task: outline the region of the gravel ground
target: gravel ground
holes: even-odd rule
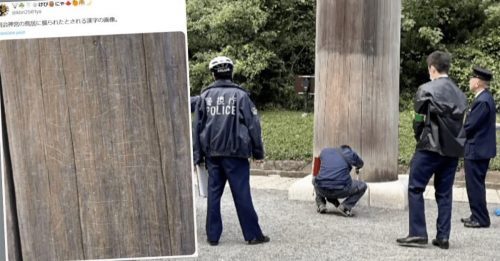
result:
[[[226,189],[222,202],[222,210],[224,229],[219,245],[214,247],[207,244],[204,230],[206,210],[206,199],[196,197],[198,240],[198,258],[183,258],[183,260],[461,260],[500,260],[500,238],[498,234],[500,226],[500,217],[494,216],[493,211],[500,206],[490,204],[492,226],[487,229],[472,229],[463,227],[460,218],[469,215],[468,203],[453,202],[452,227],[449,250],[443,250],[431,245],[430,241],[435,235],[435,223],[437,208],[434,201],[426,201],[426,214],[428,226],[429,244],[424,248],[412,248],[400,247],[395,243],[396,238],[406,236],[408,229],[408,210],[394,210],[364,207],[354,208],[355,218],[346,218],[337,213],[332,205],[328,205],[329,213],[322,215],[315,213],[314,202],[288,201],[286,191],[253,189],[254,204],[259,215],[261,226],[265,234],[271,237],[271,243],[251,246],[244,242],[229,189]]]

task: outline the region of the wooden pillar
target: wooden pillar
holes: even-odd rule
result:
[[[185,255],[193,254],[195,250],[195,236],[192,185],[185,35],[181,33],[144,34],[0,41],[0,71],[9,153],[11,160],[11,171],[7,173],[12,179],[16,213],[22,260],[70,260]]]
[[[0,138],[1,169],[3,177],[3,190],[5,197],[3,202],[5,202],[5,213],[4,217],[6,222],[2,222],[1,226],[6,225],[3,230],[6,234],[6,238],[2,232],[2,239],[7,238],[7,246],[4,241],[1,247],[6,246],[0,259],[6,257],[6,260],[13,261],[21,261],[21,248],[19,234],[17,214],[14,191],[12,171],[11,160],[9,151],[8,138],[5,120],[5,108],[3,102],[2,92],[0,88],[0,126],[2,134]],[[7,254],[8,252],[8,256],[4,256]]]
[[[400,48],[400,24],[401,0],[361,0],[357,1],[345,0],[317,0],[316,59],[315,71],[316,77],[314,155],[318,155],[322,148],[329,146],[349,145],[361,155],[365,163],[361,178],[367,181],[388,181],[397,179],[398,141],[398,119]]]

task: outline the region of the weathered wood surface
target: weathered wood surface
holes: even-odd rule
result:
[[[182,33],[82,37],[8,41],[0,42],[0,66],[10,150],[23,260],[56,260],[164,256],[193,254],[195,250],[194,221],[190,155],[185,37]]]
[[[6,234],[7,246],[4,241],[2,246],[6,246],[5,251],[0,258],[1,261],[4,256],[10,261],[21,261],[20,248],[20,242],[18,230],[17,216],[17,212],[15,208],[15,196],[12,175],[11,159],[9,153],[8,138],[5,120],[5,110],[4,105],[1,101],[3,100],[1,87],[0,90],[0,108],[1,112],[0,119],[2,134],[0,137],[0,147],[2,159],[1,169],[3,177],[3,183],[5,210],[4,220],[2,220],[2,225],[5,224],[4,231]]]
[[[401,0],[363,0],[359,1],[341,0],[317,0],[316,67],[316,78],[314,155],[318,155],[322,148],[329,146],[339,146],[347,143],[360,154],[364,160],[363,179],[369,181],[387,181],[397,179],[398,139],[398,127],[400,27]]]

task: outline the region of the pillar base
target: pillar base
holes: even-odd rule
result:
[[[408,175],[399,175],[397,181],[387,182],[381,182],[375,183],[371,182],[367,183],[368,189],[358,203],[357,205],[393,209],[407,209],[408,203],[407,193]],[[314,201],[315,197],[312,182],[312,175],[308,175],[291,185],[288,191],[288,196],[289,200]]]

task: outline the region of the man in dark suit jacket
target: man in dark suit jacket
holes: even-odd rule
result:
[[[432,244],[443,249],[449,249],[449,238],[451,227],[452,197],[452,189],[459,157],[463,156],[464,145],[463,128],[463,120],[467,105],[467,100],[465,95],[447,75],[451,65],[451,57],[447,52],[435,51],[427,57],[428,70],[431,81],[420,86],[415,96],[414,104],[415,112],[422,115],[414,120],[419,123],[414,124],[415,136],[417,140],[416,149],[410,165],[408,189],[409,219],[409,232],[407,237],[396,239],[401,246],[425,246],[428,242],[428,236],[426,227],[425,208],[423,194],[430,179],[434,176],[435,197],[438,208],[438,217],[436,223],[436,238],[432,240]]]
[[[488,89],[488,84],[492,79],[492,73],[485,69],[479,67],[475,67],[469,83],[470,90],[475,94],[475,98],[468,113],[464,126],[466,137],[464,161],[466,186],[471,213],[470,217],[460,219],[466,227],[479,228],[483,227],[485,228],[490,226],[490,220],[486,202],[485,179],[490,159],[496,156],[496,133],[495,126],[496,118],[495,103],[491,93]]]

